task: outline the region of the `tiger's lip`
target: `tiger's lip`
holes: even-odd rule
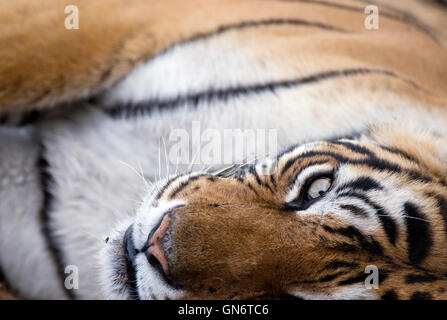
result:
[[[133,225],[130,225],[126,231],[123,239],[123,243],[124,255],[126,264],[127,284],[129,288],[129,295],[131,299],[136,300],[140,300],[136,284],[136,262],[135,258],[139,251],[135,248],[133,239],[132,234],[133,236]]]

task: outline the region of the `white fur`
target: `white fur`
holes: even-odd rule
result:
[[[0,265],[13,289],[18,290],[22,293],[26,293],[27,297],[37,299],[62,299],[66,298],[58,279],[55,265],[51,255],[47,249],[47,245],[42,232],[42,225],[40,219],[40,210],[43,200],[41,191],[40,178],[36,170],[36,165],[39,147],[36,141],[34,131],[29,128],[20,129],[14,128],[0,128]]]
[[[112,90],[105,93],[103,103],[108,106],[117,103],[135,103],[147,100],[162,100],[173,99],[181,95],[191,94],[211,89],[219,89],[238,86],[253,83],[281,80],[285,77],[284,68],[280,66],[268,65],[263,61],[256,58],[256,53],[252,48],[246,47],[242,41],[237,39],[237,31],[228,33],[202,41],[195,41],[177,46],[137,67],[122,81]],[[289,71],[291,76],[296,75]],[[236,45],[239,50],[234,50]]]
[[[364,285],[360,284],[356,284],[348,287],[344,287],[334,291],[333,293],[329,294],[315,293],[306,291],[296,290],[291,293],[291,294],[302,298],[306,300],[376,300],[380,297],[374,292],[374,289],[367,289]]]
[[[149,265],[146,256],[141,252],[136,258],[136,265],[137,279],[142,280],[138,282],[138,291],[140,298],[145,299],[175,299],[181,295],[181,290],[174,289],[165,283],[158,272]],[[144,202],[144,203],[139,209],[133,227],[133,231],[134,241],[136,248],[142,248],[146,244],[149,233],[155,226],[162,216],[173,207],[184,204],[183,202],[175,201],[165,202],[159,203],[155,208],[152,204],[152,199]]]
[[[77,298],[127,298],[127,294],[112,284],[104,284],[112,273],[109,246],[103,241],[107,235],[116,240],[131,222],[127,222],[114,232],[114,227],[122,221],[132,221],[137,212],[147,209],[148,221],[141,221],[140,235],[135,240],[138,244],[164,209],[150,208],[142,201],[152,192],[144,180],[157,181],[174,172],[186,173],[190,164],[181,164],[175,170],[175,163],[166,163],[165,149],[171,148],[170,134],[173,129],[181,129],[191,135],[191,121],[199,121],[203,130],[209,128],[222,132],[226,129],[277,129],[278,150],[295,144],[349,134],[364,130],[368,125],[386,122],[411,123],[420,128],[432,128],[442,135],[447,135],[446,115],[441,111],[415,102],[390,91],[372,91],[356,88],[351,84],[362,82],[363,75],[340,80],[329,80],[303,86],[231,98],[227,101],[200,101],[197,106],[183,104],[171,111],[153,112],[149,115],[135,118],[113,118],[89,106],[68,117],[41,122],[37,128],[47,149],[47,157],[55,184],[50,188],[55,196],[54,206],[50,213],[52,226],[57,236],[57,245],[63,248],[64,263],[78,266],[80,274],[79,288],[75,293]],[[117,102],[141,102],[148,99],[167,99],[212,88],[226,88],[237,85],[261,83],[270,80],[290,78],[291,74],[272,62],[266,68],[264,62],[253,58],[249,48],[235,50],[234,44],[220,43],[216,40],[197,41],[177,48],[135,69],[128,77],[106,93],[98,107],[110,106]],[[59,287],[54,266],[37,227],[36,217],[42,199],[36,173],[31,165],[19,162],[36,158],[35,144],[28,142],[21,149],[16,142],[7,145],[0,154],[0,181],[9,186],[0,190],[0,241],[0,262],[7,278],[20,293],[27,297],[66,297]],[[139,281],[139,292],[144,298],[171,296],[177,294],[161,286],[142,257],[138,257],[138,279],[151,279],[151,286]],[[11,184],[3,182],[9,177],[19,179],[26,171],[12,173],[7,163],[12,163],[17,170],[29,168],[28,183]],[[244,161],[244,155],[235,153],[234,162]],[[195,171],[204,169],[200,163],[190,167]],[[9,137],[2,132],[0,136],[3,142]],[[263,156],[262,151],[256,150],[255,156]],[[337,81],[343,81],[343,93]]]

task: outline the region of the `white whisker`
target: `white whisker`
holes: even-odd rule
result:
[[[161,148],[160,138],[159,137],[158,146],[158,180],[161,180],[161,152],[160,148]]]
[[[403,218],[414,219],[414,220],[418,220],[426,222],[430,222],[429,223],[432,221],[426,219],[415,217],[410,216],[406,215],[402,215]],[[393,216],[389,215],[377,214],[377,216],[391,217]]]
[[[162,139],[164,147],[165,160],[166,166],[166,177],[168,180],[170,172],[169,171],[170,167],[169,169],[169,163],[167,153],[167,151],[166,145],[165,141],[163,136]]]
[[[145,187],[147,192],[151,191],[150,190],[149,186],[145,177],[144,176],[142,170],[141,173],[136,170],[133,166],[128,163],[124,162],[126,161],[120,160],[118,159],[117,161],[129,168],[143,181]]]
[[[190,173],[197,157],[200,153],[200,150],[201,146],[199,146],[199,148],[196,152],[191,162],[190,163],[189,168],[188,166],[187,172]]]

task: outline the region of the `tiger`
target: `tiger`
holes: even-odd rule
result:
[[[0,108],[4,125],[0,126],[0,271],[12,295],[28,299],[129,299],[133,300],[192,299],[302,299],[306,300],[447,299],[447,10],[443,1],[301,0],[97,0],[94,4],[82,1],[15,0],[4,4],[0,24]],[[80,24],[68,29],[65,18],[77,19]]]

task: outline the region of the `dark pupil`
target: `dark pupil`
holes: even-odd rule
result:
[[[306,196],[306,197],[308,201],[312,200],[318,197],[312,197],[308,192]],[[319,190],[319,196],[321,196],[325,194],[325,191],[321,190],[320,192]]]

